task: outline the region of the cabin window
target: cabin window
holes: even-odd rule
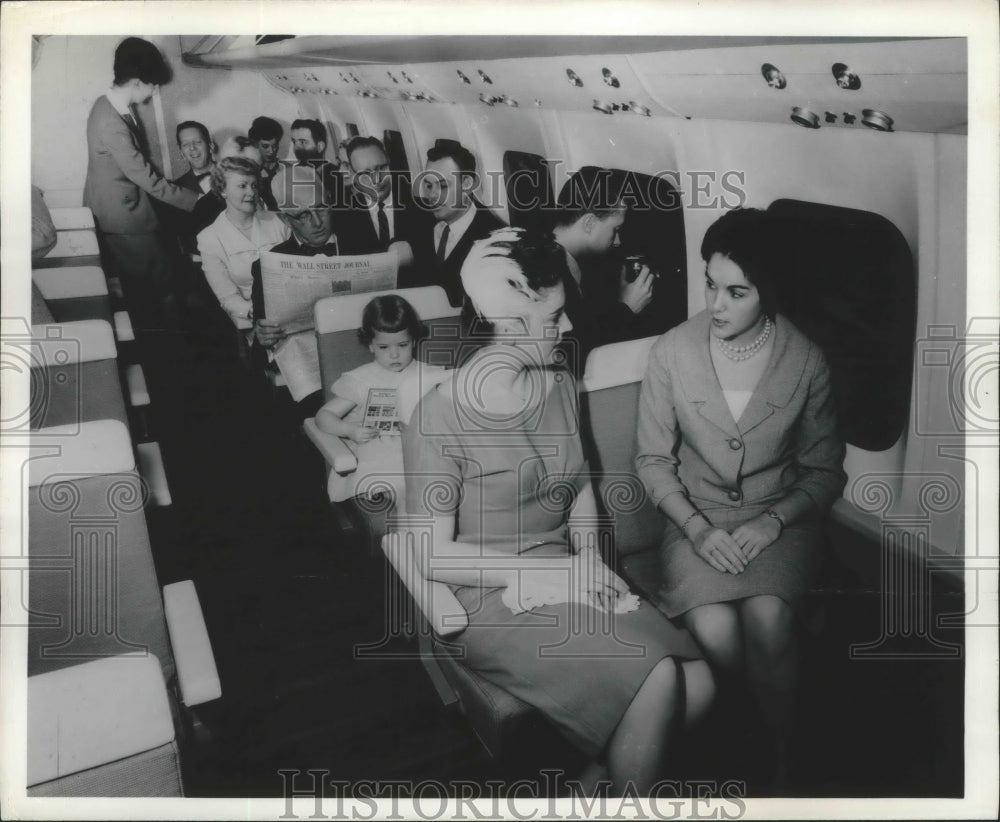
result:
[[[390,168],[395,172],[400,172],[409,180],[410,171],[407,157],[401,133],[399,131],[386,129],[383,133],[383,143],[389,160]]]
[[[609,258],[606,264],[616,269],[624,256],[640,255],[646,258],[651,269],[659,274],[654,286],[652,302],[636,317],[635,338],[661,334],[687,319],[687,268],[684,218],[679,191],[667,179],[623,169],[600,169],[585,166],[579,172],[602,172],[607,175],[609,194],[618,196],[626,205],[626,217],[619,234],[621,242],[619,253]],[[596,288],[605,288],[609,300],[617,299],[617,270],[595,270],[589,274],[592,285],[585,284],[585,289],[596,295]],[[562,197],[573,181],[573,175],[563,188]]]
[[[353,123],[346,123],[348,138],[351,138],[359,136],[359,130],[357,125]]]
[[[544,208],[553,202],[552,184],[547,161],[539,155],[521,151],[505,151],[503,158],[503,165],[508,211],[511,225],[528,229],[536,230],[544,228]]]
[[[846,441],[864,450],[879,451],[892,447],[903,431],[908,418],[916,310],[916,279],[911,251],[901,232],[886,218],[870,212],[815,203],[784,199],[773,202],[768,210],[777,220],[779,309],[823,349],[828,360],[841,433]]]

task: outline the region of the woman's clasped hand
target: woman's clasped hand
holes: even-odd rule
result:
[[[705,523],[704,527],[691,538],[694,552],[717,571],[735,574],[743,573],[749,563],[780,536],[781,528],[777,521],[770,517],[761,516],[748,521],[735,528],[731,534],[723,529]]]

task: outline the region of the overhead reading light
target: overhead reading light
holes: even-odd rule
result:
[[[398,80],[391,72],[387,71],[387,76],[391,79],[394,84],[398,84],[399,82]]]
[[[846,125],[853,125],[857,119],[856,115],[844,111],[843,116],[843,120]]]
[[[500,102],[510,107],[518,107],[518,102],[512,98],[507,95],[503,95],[500,99]]]
[[[542,104],[541,100],[536,98],[533,102],[536,107],[540,107],[543,105]]]
[[[826,123],[835,123],[837,120],[837,114],[829,111],[825,111],[824,115]]]
[[[613,75],[610,69],[606,68],[602,68],[603,79],[606,84],[614,88],[620,88],[620,81]]]
[[[778,90],[786,89],[787,84],[786,80],[782,72],[775,66],[769,63],[764,63],[761,67],[761,73],[769,87]]]
[[[459,69],[455,70],[463,83],[468,84],[472,83],[471,79],[466,75],[465,75],[463,71]]]
[[[408,83],[412,84],[414,82],[405,71],[401,71],[402,76],[407,82]]]
[[[634,102],[628,102],[627,109],[636,114],[647,117],[651,116],[651,111],[647,106]]]
[[[859,76],[854,72],[844,63],[835,63],[832,67],[832,72],[838,86],[843,89],[848,90],[858,90],[861,86],[861,81]]]
[[[378,94],[372,91],[366,89],[358,90],[358,96],[365,98],[378,98],[379,96]]]
[[[592,106],[594,110],[610,115],[613,113],[614,107],[611,103],[595,99]]]
[[[481,69],[479,68],[478,73],[482,81],[487,84],[492,84],[493,82],[491,78]]]
[[[583,87],[584,84],[581,78],[571,69],[566,69],[566,74],[568,79],[571,84],[577,87]]]
[[[479,97],[480,101],[486,104],[491,106],[498,102],[498,98],[495,97],[484,92],[485,93],[480,93]]]
[[[806,108],[802,107],[794,107],[790,116],[791,120],[804,127],[815,129],[820,128],[818,115]]]
[[[886,114],[880,111],[872,109],[864,109],[862,113],[862,123],[866,126],[875,130],[886,132],[893,132],[893,119]]]

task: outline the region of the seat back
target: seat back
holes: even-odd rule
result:
[[[331,386],[341,374],[371,361],[372,355],[359,341],[357,335],[364,307],[375,297],[396,294],[406,299],[429,328],[429,337],[421,342],[416,351],[417,358],[433,364],[453,365],[453,351],[460,343],[460,310],[449,305],[445,290],[437,285],[419,288],[391,290],[323,298],[316,303],[314,310],[323,395],[328,401],[331,397]]]
[[[32,676],[100,658],[138,652],[155,654],[168,681],[175,671],[144,513],[147,490],[136,469],[128,431],[120,420],[102,420],[43,429],[32,433],[41,453],[29,463],[29,586],[28,675]]]
[[[101,265],[99,246],[95,229],[77,229],[57,232],[57,242],[48,255],[33,261],[33,265],[37,268],[48,268],[64,266]]]
[[[63,323],[81,320],[102,319],[110,323],[113,319],[113,309],[104,272],[99,266],[77,266],[61,268],[37,268],[32,270],[32,280],[46,302],[56,322]]]
[[[649,353],[656,336],[598,347],[590,353],[581,385],[581,431],[591,468],[596,474],[595,490],[601,514],[613,517],[617,552],[621,556],[642,552],[659,544],[667,520],[649,500],[634,466],[637,449],[637,417],[640,388],[646,370]]]
[[[108,418],[128,422],[117,364],[117,352],[111,325],[103,320],[86,320],[68,323],[32,326],[31,345],[30,419],[32,430]]]

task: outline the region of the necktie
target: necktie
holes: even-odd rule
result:
[[[301,246],[301,256],[313,256],[321,254],[328,256],[337,256],[338,252],[337,244],[332,242],[320,247],[308,246]]]
[[[385,213],[384,201],[379,201],[378,206],[378,216],[377,214],[380,247],[384,250],[388,246],[390,238],[388,219]]]
[[[437,249],[437,262],[439,266],[443,264],[446,258],[446,252],[447,244],[450,232],[450,227],[446,224],[441,234]]]

